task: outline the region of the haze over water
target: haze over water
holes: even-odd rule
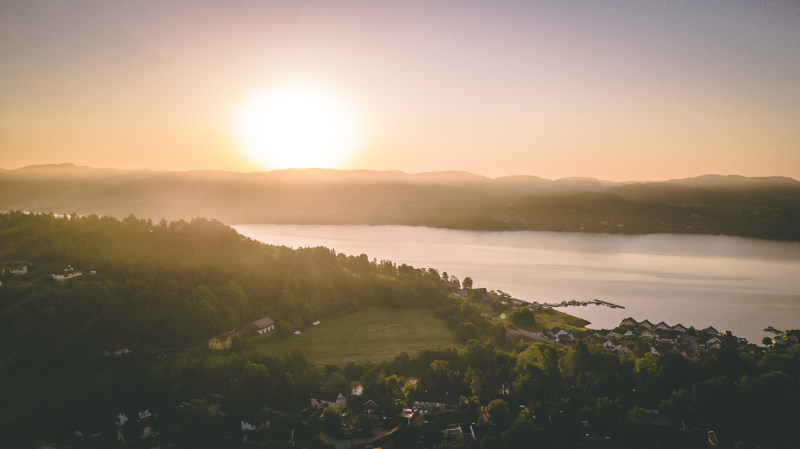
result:
[[[760,344],[765,326],[772,325],[780,329],[800,328],[800,243],[765,241],[735,237],[688,235],[614,235],[520,231],[498,232],[452,230],[404,226],[329,226],[249,224],[233,226],[241,234],[266,243],[294,247],[325,246],[350,255],[366,254],[372,259],[386,259],[419,267],[431,267],[458,277],[472,276],[476,286],[502,290],[519,299],[542,302],[599,299],[622,305],[625,309],[592,306],[559,308],[563,311],[592,321],[591,328],[614,328],[625,316],[697,327],[713,326]]]

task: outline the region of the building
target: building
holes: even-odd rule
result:
[[[273,320],[268,317],[264,317],[247,325],[248,328],[254,328],[259,335],[269,332],[273,331],[275,328],[275,324]]]
[[[638,326],[639,324],[636,320],[631,317],[630,317],[623,319],[620,324],[620,327]]]
[[[412,406],[417,409],[429,410],[440,409],[452,409],[457,408],[460,404],[460,396],[446,393],[442,394],[427,392],[417,392]]]
[[[322,392],[310,399],[311,407],[317,409],[321,409],[326,407],[330,405],[335,406],[341,408],[345,406],[347,402],[346,398],[340,393]]]

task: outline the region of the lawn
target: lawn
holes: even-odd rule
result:
[[[301,329],[301,335],[293,335],[282,340],[273,335],[251,337],[248,342],[248,352],[274,356],[281,356],[289,353],[296,349],[300,350],[310,362],[317,364],[334,364],[343,365],[351,361],[358,362],[391,360],[403,351],[413,355],[430,346],[445,346],[464,347],[456,341],[453,332],[445,326],[443,322],[434,317],[431,310],[412,308],[365,307],[355,313],[323,320],[320,325]]]
[[[511,327],[517,327],[524,330],[532,332],[541,332],[544,330],[549,330],[554,327],[558,327],[570,330],[586,331],[585,326],[591,322],[568,314],[551,308],[552,309],[540,309],[534,311],[535,321],[534,325],[519,326],[507,321],[506,324]],[[494,318],[498,316],[495,312],[486,312],[491,309],[484,308],[485,312]]]
[[[591,322],[553,309],[546,309],[544,310],[537,310],[534,312],[536,323],[536,331],[540,331],[544,329],[548,330],[557,327],[565,328],[567,330],[577,330],[586,331],[585,326]]]

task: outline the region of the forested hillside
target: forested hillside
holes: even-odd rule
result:
[[[9,213],[0,215],[0,261],[4,269],[0,289],[0,379],[4,397],[17,399],[18,407],[4,411],[3,423],[18,425],[17,429],[36,424],[31,412],[41,410],[53,420],[78,406],[83,414],[97,408],[90,398],[107,405],[112,397],[132,394],[121,390],[117,376],[131,379],[111,365],[105,353],[129,348],[132,358],[175,357],[180,349],[206,343],[214,335],[237,328],[266,315],[277,321],[280,334],[331,316],[351,312],[364,305],[436,308],[446,297],[438,271],[368,261],[366,256],[348,257],[324,248],[293,249],[270,246],[245,238],[219,222],[202,219],[155,223],[130,217],[121,221],[107,217],[82,217]],[[60,282],[51,275],[79,272],[83,274]],[[25,275],[11,274],[11,268],[27,266]],[[140,373],[144,364],[132,369]]]

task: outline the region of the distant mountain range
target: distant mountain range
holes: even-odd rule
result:
[[[253,223],[334,224],[403,224],[465,229],[570,231],[620,233],[710,233],[787,240],[800,240],[800,182],[790,178],[707,175],[670,181],[617,183],[588,178],[549,180],[533,176],[509,176],[494,179],[461,171],[409,174],[398,171],[344,171],[317,169],[243,173],[215,171],[191,171],[185,172],[103,169],[62,164],[30,166],[14,170],[0,170],[0,209],[85,215],[90,214],[175,220],[203,216],[230,224]]]

